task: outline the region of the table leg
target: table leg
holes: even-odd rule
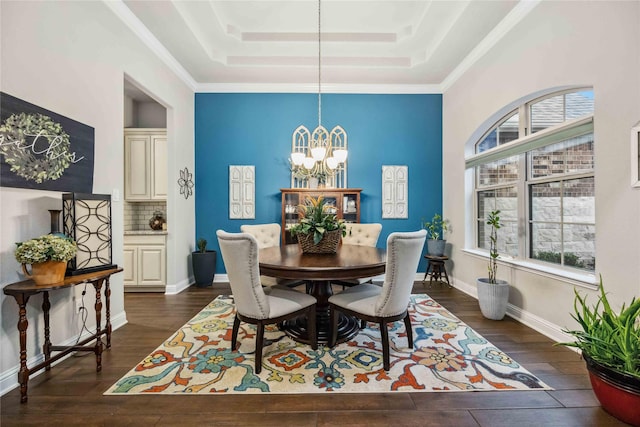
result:
[[[106,347],[107,349],[111,348],[111,341],[112,325],[110,319],[110,299],[111,293],[109,277],[105,278],[105,286],[104,293],[105,297],[106,315]]]
[[[96,340],[95,347],[94,351],[96,355],[96,371],[99,372],[101,371],[101,357],[103,349],[103,346],[101,338],[101,312],[102,308],[101,293],[101,289],[102,283],[104,279],[99,279],[92,283],[94,287],[95,291],[96,299],[94,307],[96,316]]]
[[[19,307],[19,319],[17,325],[19,333],[20,351],[20,368],[18,374],[18,381],[20,385],[21,403],[26,403],[28,399],[27,395],[29,375],[29,370],[27,366],[27,334],[28,322],[26,314],[26,305],[29,299],[29,294],[21,293],[17,293],[13,295]]]
[[[328,300],[333,293],[330,281],[310,281],[311,288],[310,293],[317,299],[316,308],[316,327],[318,343],[327,344],[329,340],[330,321]],[[294,340],[305,343],[309,343],[307,332],[306,317],[300,317],[293,320],[283,322],[279,327]],[[350,339],[360,331],[360,327],[358,319],[341,313],[338,324],[338,343],[346,341]]]
[[[43,349],[44,357],[46,365],[45,370],[47,371],[51,370],[51,365],[48,363],[51,357],[50,325],[50,308],[51,306],[48,291],[43,291],[43,302],[42,306],[44,319],[44,340]]]

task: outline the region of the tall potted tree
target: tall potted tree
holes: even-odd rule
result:
[[[479,305],[482,313],[486,318],[493,320],[499,320],[503,319],[506,312],[508,303],[510,286],[507,281],[497,279],[497,259],[500,257],[497,249],[498,236],[497,231],[501,228],[500,219],[500,210],[495,210],[489,213],[486,224],[490,226],[490,242],[488,272],[489,278],[477,278],[477,288]]]
[[[611,307],[603,287],[602,278],[600,278],[599,297],[595,305],[588,306],[586,299],[575,290],[574,309],[572,316],[578,323],[581,330],[563,330],[574,337],[575,341],[557,344],[580,349],[587,366],[592,387],[596,396],[605,410],[615,417],[634,426],[640,426],[640,299],[633,298],[628,307],[623,304],[619,312],[615,312]]]
[[[207,240],[200,238],[197,242],[197,251],[192,252],[192,264],[196,286],[202,288],[212,286],[213,280],[215,275],[216,263],[216,258],[217,254],[215,250],[206,250]]]

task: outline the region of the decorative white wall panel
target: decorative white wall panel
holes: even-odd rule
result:
[[[408,166],[382,166],[382,218],[408,218]]]
[[[229,215],[230,219],[255,219],[255,166],[245,166],[229,165]]]

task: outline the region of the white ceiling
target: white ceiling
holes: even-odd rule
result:
[[[259,0],[209,1],[169,0],[155,1],[126,0],[105,2],[135,31],[196,91],[229,89],[253,86],[294,88],[298,91],[316,91],[318,82],[318,2],[314,0]],[[537,1],[500,0],[483,1],[323,0],[322,6],[322,91],[348,86],[361,87],[407,86],[418,92],[440,92],[447,81],[457,78],[466,64],[479,57],[536,5]]]

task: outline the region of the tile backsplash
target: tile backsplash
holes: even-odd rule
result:
[[[161,211],[168,224],[166,212],[166,202],[162,201],[155,201],[151,202],[124,202],[124,231],[150,230],[149,221],[154,215],[154,211]]]

